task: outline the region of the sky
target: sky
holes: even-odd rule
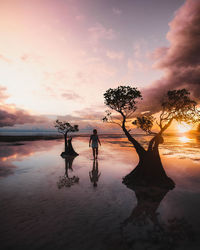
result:
[[[101,126],[101,119],[106,108],[104,104],[103,94],[108,88],[112,88],[122,85],[128,85],[139,88],[144,94],[144,102],[141,106],[141,111],[150,105],[155,112],[159,111],[158,99],[167,89],[187,86],[197,101],[200,95],[200,72],[199,68],[200,52],[200,0],[192,0],[106,0],[0,0],[0,30],[1,34],[0,41],[0,127],[25,128],[51,127],[52,121],[57,118],[79,123],[83,130],[89,130],[95,126],[103,127],[108,130],[112,127]]]

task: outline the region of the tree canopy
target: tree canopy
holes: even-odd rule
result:
[[[193,100],[190,99],[190,92],[185,89],[181,89],[177,90],[171,90],[167,92],[163,99],[161,103],[161,110],[158,118],[156,119],[154,116],[147,113],[136,117],[132,124],[149,134],[153,133],[152,130],[155,121],[160,129],[160,134],[166,130],[171,124],[174,119],[178,122],[194,123],[199,121],[200,113],[197,107],[197,103]],[[122,127],[125,122],[133,115],[137,108],[137,103],[136,99],[142,99],[142,96],[139,90],[136,88],[128,86],[119,86],[118,88],[112,89],[111,88],[106,91],[104,95],[105,100],[105,104],[117,112],[121,114],[123,118],[121,122],[117,122],[113,119],[111,111],[107,111],[106,115],[102,120],[106,122],[116,123]]]
[[[105,92],[104,96],[105,100],[105,104],[111,108],[112,109],[124,115],[129,116],[136,110],[136,99],[141,99],[142,97],[140,91],[133,87],[127,86],[120,86],[114,89],[110,88]]]
[[[75,132],[79,131],[78,125],[72,125],[68,122],[56,120],[55,123],[54,127],[58,129],[58,132],[64,134],[64,135],[68,133],[69,132]]]

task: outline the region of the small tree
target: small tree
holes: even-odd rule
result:
[[[61,189],[63,187],[70,187],[74,184],[79,182],[79,177],[77,176],[70,177],[68,172],[69,170],[73,171],[72,164],[73,166],[73,162],[76,156],[70,156],[66,157],[62,156],[65,160],[65,172],[64,176],[60,176],[59,179],[59,181],[57,183],[58,188]]]
[[[103,119],[104,122],[114,123],[120,126],[129,140],[134,146],[139,157],[139,163],[135,169],[123,179],[125,183],[135,181],[135,183],[151,183],[153,184],[158,183],[173,187],[174,185],[173,181],[169,178],[167,176],[163,168],[160,157],[158,147],[160,143],[163,143],[163,139],[162,134],[171,124],[175,120],[179,122],[183,121],[187,123],[193,123],[199,121],[199,112],[196,108],[197,103],[189,98],[190,93],[185,89],[168,91],[161,104],[161,110],[158,120],[152,115],[148,114],[139,116],[131,123],[134,125],[143,130],[145,133],[153,135],[153,137],[149,142],[147,150],[131,135],[127,127],[127,122],[131,120],[136,110],[137,99],[142,99],[142,96],[140,92],[137,88],[133,88],[129,86],[120,86],[117,88],[107,90],[104,95],[105,100],[105,104],[120,115],[120,119],[113,118],[112,112],[108,111]],[[159,132],[155,133],[152,130],[155,121],[159,128]]]
[[[54,127],[57,128],[58,132],[63,134],[64,135],[65,147],[65,152],[63,152],[67,155],[78,155],[74,150],[71,143],[72,138],[68,139],[68,133],[75,132],[79,131],[78,126],[79,125],[73,125],[73,126],[68,122],[56,120]]]

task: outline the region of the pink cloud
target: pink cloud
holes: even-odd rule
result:
[[[161,48],[157,48],[153,53],[151,53],[150,57],[155,60],[157,60],[163,58],[165,56],[166,56],[167,53],[169,49],[168,47],[159,47]]]
[[[7,100],[8,96],[9,95],[5,94],[6,88],[1,86],[0,87],[0,103],[2,103],[6,98]]]
[[[1,54],[0,55],[0,60],[4,60],[2,61],[9,63],[10,61],[8,58]]]
[[[114,7],[112,10],[112,12],[116,15],[120,16],[122,12],[120,9]]]
[[[137,59],[136,60],[130,59],[129,58],[127,64],[128,70],[133,72],[134,71],[142,72],[143,71],[147,71],[148,69],[148,68],[147,64]]]
[[[78,100],[82,99],[82,97],[74,92],[72,91],[67,91],[63,93],[62,96],[63,97],[68,100],[77,100],[80,99]]]
[[[76,15],[75,18],[77,21],[84,21],[85,20],[85,16],[83,15]]]
[[[102,24],[98,23],[97,23],[92,27],[91,27],[88,29],[90,37],[91,37],[91,41],[95,43],[97,43],[101,40],[111,40],[115,38],[116,36],[116,35],[113,29],[104,27]]]
[[[111,59],[116,60],[122,60],[124,57],[124,53],[120,51],[120,52],[108,50],[106,52],[106,56]]]
[[[141,46],[138,42],[138,44],[135,44],[133,49],[134,51],[134,57],[137,58],[141,57]]]

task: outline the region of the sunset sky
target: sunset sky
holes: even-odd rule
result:
[[[150,107],[157,112],[159,108],[158,101],[161,95],[169,89],[187,87],[196,100],[200,100],[200,27],[200,0],[194,0],[106,0],[0,0],[0,127],[10,126],[19,128],[48,126],[50,129],[52,120],[57,117],[81,124],[82,129],[89,129],[100,124],[105,109],[103,95],[106,90],[121,85],[129,85],[137,87],[144,92],[144,100],[143,109]]]

